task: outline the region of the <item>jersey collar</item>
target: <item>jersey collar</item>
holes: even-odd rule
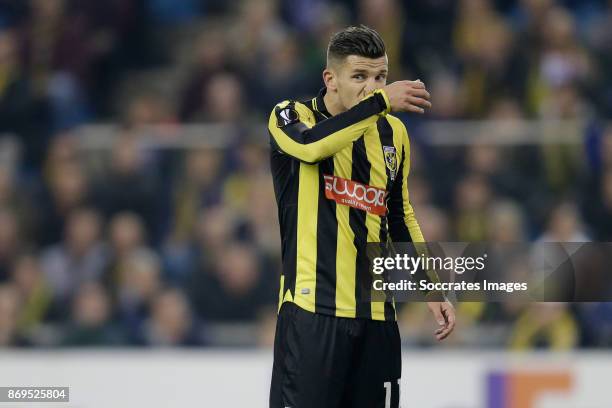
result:
[[[327,91],[326,87],[323,87],[319,92],[317,96],[313,99],[314,105],[314,109],[325,116],[327,118],[331,117],[332,116],[328,111],[325,105],[324,100],[323,98]]]

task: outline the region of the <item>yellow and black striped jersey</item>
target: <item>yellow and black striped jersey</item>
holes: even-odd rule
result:
[[[409,199],[407,180],[410,167],[410,146],[406,128],[399,119],[389,114],[390,104],[383,90],[378,90],[347,111],[334,116],[330,115],[323,102],[324,88],[317,97],[307,101],[285,101],[276,105],[270,116],[268,125],[271,147],[271,166],[281,231],[283,265],[280,285],[279,306],[286,301],[293,302],[307,311],[344,317],[380,320],[395,320],[395,310],[392,302],[358,301],[367,297],[362,292],[372,288],[366,250],[366,242],[423,242],[423,237]]]

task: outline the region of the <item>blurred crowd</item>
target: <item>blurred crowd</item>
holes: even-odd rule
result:
[[[353,0],[110,0],[0,0],[0,346],[44,347],[133,345],[185,346],[237,344],[269,345],[273,335],[280,262],[280,239],[268,161],[268,137],[262,125],[274,104],[284,99],[313,97],[322,85],[321,76],[329,35],[350,24],[364,23],[378,30],[387,42],[391,80],[422,78],[432,93],[433,109],[423,118],[404,116],[412,141],[411,199],[427,241],[612,241],[612,126],[607,124],[612,111],[612,51],[612,1],[600,0]],[[571,349],[612,346],[612,306],[606,303],[533,305],[526,308],[503,304],[458,304],[459,326],[449,346]],[[552,132],[574,136],[578,143],[491,144],[485,132],[473,144],[441,147],[428,144],[425,123],[433,121],[467,120],[578,120],[579,126],[554,127]],[[198,123],[231,124],[223,144],[188,149],[161,147],[145,142],[152,126],[171,147],[184,126]],[[432,320],[423,304],[402,306],[399,316],[406,343],[422,346],[431,344]],[[85,149],[79,130],[84,125],[102,122],[118,124],[103,149]]]

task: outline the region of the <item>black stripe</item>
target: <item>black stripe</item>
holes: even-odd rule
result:
[[[402,193],[403,189],[408,187],[403,185],[403,172],[404,162],[406,158],[404,147],[402,145],[402,159],[399,164],[396,179],[393,185],[388,202],[388,207],[389,211],[388,216],[389,231],[391,238],[394,242],[413,242],[405,222],[404,206]]]
[[[395,320],[395,310],[393,305],[391,301],[386,301],[384,304],[384,317],[386,321],[391,321]]]
[[[325,187],[324,174],[330,175],[334,175],[334,162],[332,157],[319,163],[319,193],[318,206],[317,229],[316,289],[315,300],[315,312],[321,312],[324,310],[335,309],[336,301],[336,290],[337,276],[336,272],[337,242],[337,233],[338,227],[336,215],[336,202],[325,197]]]
[[[327,118],[332,116],[328,111],[326,106],[324,102],[324,97],[327,91],[327,89],[326,88],[322,88],[319,92],[316,98],[316,104],[317,110],[324,114]]]
[[[349,224],[354,234],[354,244],[356,248],[356,283],[355,287],[356,307],[356,317],[361,318],[371,319],[371,292],[372,278],[369,273],[369,265],[366,250],[367,239],[366,212],[352,207],[349,210]],[[365,184],[369,184],[371,165],[367,157],[365,142],[363,136],[353,143],[352,156],[352,173],[351,178],[353,181]]]
[[[282,150],[274,138],[271,132],[268,130],[269,137],[271,149],[271,151],[282,151]]]
[[[326,111],[323,101],[322,103],[322,97],[318,96],[318,97],[311,99],[308,104],[314,114],[316,123],[318,123],[332,116]],[[317,104],[315,107],[315,98],[317,100]]]
[[[285,237],[282,237],[282,248],[283,272],[285,277],[284,288],[284,292],[285,292],[289,289],[293,298],[295,297],[296,278],[297,270],[297,244],[298,240],[297,233],[298,205],[294,206],[289,206],[282,209],[283,214],[286,219],[284,224],[285,228]]]
[[[384,161],[384,146],[394,146],[393,140],[393,130],[386,117],[384,117],[377,121],[377,125],[381,146],[381,152]],[[388,236],[387,216],[381,217],[381,224],[379,236],[380,242],[387,242]],[[385,164],[386,177],[387,175],[386,191],[390,192],[393,186],[393,182],[389,168]]]

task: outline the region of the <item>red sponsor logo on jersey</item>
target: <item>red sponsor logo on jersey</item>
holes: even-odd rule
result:
[[[346,205],[355,208],[374,214],[382,216],[386,215],[387,211],[385,203],[387,194],[386,190],[339,177],[330,175],[324,175],[325,187],[325,194],[326,198],[333,200],[340,204]]]

